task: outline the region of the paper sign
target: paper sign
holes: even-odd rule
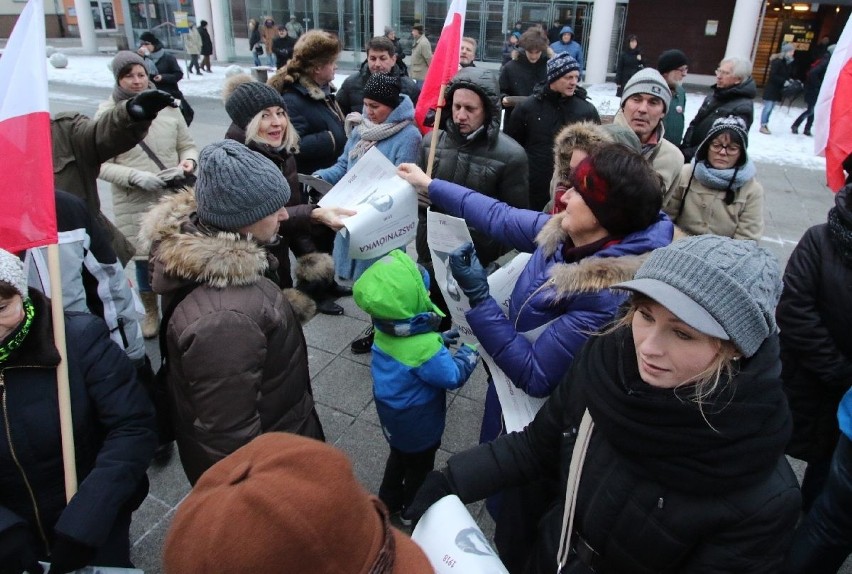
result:
[[[437,574],[509,574],[507,570],[460,499],[454,495],[448,495],[432,505],[425,513],[412,534],[412,540],[420,546]]]
[[[459,331],[461,341],[470,344],[479,343],[466,318],[466,314],[470,309],[469,301],[449,271],[449,254],[465,243],[472,241],[466,222],[462,219],[434,212],[430,209],[427,214],[428,243],[432,257],[435,280],[445,298],[454,324]],[[531,421],[547,399],[532,397],[514,385],[509,378],[496,364],[491,356],[481,347],[477,350],[489,369],[502,410],[507,432],[521,431]],[[490,292],[508,317],[508,302],[517,280],[532,255],[524,252],[488,278]],[[519,333],[529,340],[534,340],[549,324],[529,333]]]
[[[417,194],[412,186],[396,175],[396,168],[377,148],[372,147],[319,202],[320,207],[339,206],[357,211],[356,215],[342,219],[349,237],[349,256],[353,259],[372,259],[383,255],[396,248],[403,247],[415,239],[417,222]]]

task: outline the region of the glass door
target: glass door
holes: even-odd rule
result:
[[[505,31],[509,24],[508,22],[504,22],[504,7],[503,2],[490,1],[485,4],[485,23],[480,40],[480,45],[478,57],[487,61],[502,61],[502,48],[505,37]]]
[[[551,11],[552,6],[550,2],[523,2],[518,5],[517,16],[513,20],[512,25],[517,21],[522,21],[525,30],[534,24],[545,23],[545,27],[550,22],[552,22]]]

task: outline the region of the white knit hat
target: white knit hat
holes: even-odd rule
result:
[[[9,284],[25,299],[28,298],[28,290],[26,273],[24,271],[23,261],[19,258],[5,250],[0,249],[0,280]]]

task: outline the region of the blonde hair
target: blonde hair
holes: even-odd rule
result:
[[[678,396],[697,404],[708,425],[704,410],[705,406],[715,404],[711,398],[717,395],[721,387],[732,382],[737,370],[737,361],[741,354],[731,342],[712,337],[712,341],[718,345],[716,356],[706,368],[694,378],[675,387],[675,391]],[[601,334],[607,334],[624,327],[632,328],[632,322],[638,307],[644,304],[656,302],[643,294],[633,293],[629,301],[627,312],[604,330]],[[693,391],[685,395],[678,393],[678,389],[686,389]]]
[[[285,116],[287,119],[287,124],[285,128],[281,147],[293,154],[299,153],[299,147],[300,139],[297,130],[293,127],[289,116],[284,109]],[[259,134],[259,127],[264,110],[260,110],[251,120],[247,125],[245,131],[245,142],[253,141],[262,144],[268,144]]]

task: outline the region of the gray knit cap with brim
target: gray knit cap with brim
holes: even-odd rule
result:
[[[235,231],[252,224],[278,211],[289,201],[291,193],[288,183],[279,169],[270,159],[233,140],[225,140],[205,146],[199,154],[199,171],[195,189],[198,216],[202,221],[227,231]]]
[[[687,324],[701,333],[732,342],[746,358],[756,353],[765,339],[776,332],[775,311],[782,289],[779,264],[774,256],[755,242],[712,235],[701,235],[676,241],[667,247],[655,250],[638,270],[633,280],[617,284],[613,288],[624,289],[644,294],[662,305]]]
[[[13,254],[5,250],[0,248],[0,281],[6,282],[20,294],[23,299],[28,298],[28,287],[27,278],[22,260]]]

